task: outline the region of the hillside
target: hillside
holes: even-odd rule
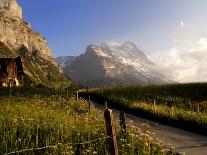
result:
[[[57,63],[53,57],[52,53],[47,44],[46,39],[42,35],[38,33],[33,31],[30,24],[24,21],[22,17],[22,9],[18,4],[16,0],[2,0],[0,3],[0,54],[7,54],[11,53],[20,55],[22,59],[24,71],[25,77],[24,75],[24,80],[26,84],[31,85],[41,84],[42,85],[53,87],[53,86],[68,85],[71,83],[68,78],[64,75],[62,70]]]
[[[99,46],[95,45],[89,45],[87,48],[85,53],[75,58],[71,59],[71,57],[65,57],[57,58],[58,62],[62,67],[64,71],[71,79],[79,84],[86,86],[93,87],[104,87],[122,85],[135,85],[158,84],[162,84],[168,82],[162,74],[158,72],[157,66],[148,60],[148,59],[142,51],[138,49],[136,45],[132,42],[129,41],[122,44],[115,45],[104,43]],[[59,61],[63,59],[65,61]]]

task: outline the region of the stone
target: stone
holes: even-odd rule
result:
[[[0,12],[6,12],[11,15],[11,16],[16,17],[22,18],[22,9],[18,4],[16,0],[1,0],[0,3]]]
[[[17,50],[23,46],[21,45],[23,45],[28,48],[28,49],[31,54],[35,52],[36,53],[37,53],[42,57],[50,61],[57,66],[58,66],[57,62],[53,59],[52,53],[48,46],[44,37],[40,34],[32,30],[30,23],[24,21],[22,17],[22,9],[18,4],[16,0],[0,0],[0,41],[4,43],[5,45],[11,49],[16,50]]]

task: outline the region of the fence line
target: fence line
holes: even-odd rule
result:
[[[99,138],[93,140],[80,143],[67,143],[65,144],[59,143],[55,145],[42,147],[40,148],[33,148],[16,151],[14,151],[4,154],[7,155],[8,155],[20,153],[31,151],[37,151],[50,148],[55,148],[53,149],[58,148],[56,147],[63,145],[61,146],[72,145],[82,145],[91,143],[96,141],[106,139],[111,138],[113,137],[108,136]]]
[[[55,145],[48,146],[37,148],[23,149],[25,150],[14,151],[4,154],[6,155],[10,155],[14,154],[27,152],[30,151],[37,151],[45,149],[53,148],[54,149],[58,147],[59,146],[74,145],[83,145],[91,143],[97,141],[107,139],[113,138],[113,136],[115,136],[121,131],[121,127],[116,133],[116,134],[112,136],[108,136],[97,138],[93,140],[79,143],[67,143],[65,144],[59,143]]]
[[[4,154],[6,155],[10,155],[15,154],[22,153],[30,151],[39,151],[45,149],[54,149],[58,147],[59,146],[75,145],[83,145],[91,143],[97,141],[106,139],[110,139],[117,135],[119,132],[123,130],[123,129],[122,125],[115,133],[115,134],[110,135],[112,136],[108,136],[97,138],[93,140],[79,143],[67,143],[65,144],[59,143],[55,145],[41,147],[39,148],[31,148],[22,150],[14,151]],[[87,101],[89,101],[85,99],[80,97],[76,97],[81,100]],[[125,120],[125,123],[129,121]]]

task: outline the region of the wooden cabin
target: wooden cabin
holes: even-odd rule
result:
[[[21,59],[21,57],[17,55],[6,55],[0,54],[0,87],[11,87],[16,86],[16,87],[20,86],[21,76],[22,78],[23,73],[23,69]]]

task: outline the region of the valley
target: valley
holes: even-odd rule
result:
[[[111,1],[87,2],[66,1],[54,2],[47,0],[42,1],[0,0],[0,155],[142,155],[207,155],[207,103],[206,62],[205,58],[207,40],[203,34],[201,39],[195,39],[190,31],[191,27],[181,22],[180,26],[184,33],[174,33],[174,48],[168,51],[164,48],[169,44],[160,37],[167,34],[167,23],[155,25],[161,21],[154,21],[162,18],[150,17],[163,11],[159,8],[157,13],[153,7],[142,22],[138,17],[146,12],[145,7],[138,9],[141,4],[131,5],[135,2],[119,1],[120,6]],[[156,51],[161,39],[165,52]],[[175,26],[170,22],[170,30]],[[144,22],[149,19],[155,23]],[[161,19],[171,19],[172,12],[169,17]],[[181,83],[175,79],[182,79]],[[162,5],[157,2],[155,6]]]

